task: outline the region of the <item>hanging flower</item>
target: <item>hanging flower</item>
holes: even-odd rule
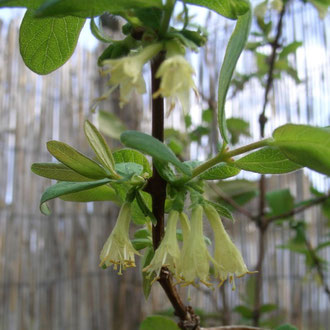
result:
[[[203,206],[207,217],[213,230],[214,234],[214,242],[215,246],[214,251],[214,265],[216,277],[219,279],[221,286],[228,277],[233,285],[233,290],[235,290],[234,276],[241,277],[248,273],[254,273],[248,271],[241,254],[230,238],[225,229],[223,225],[219,215],[215,208],[211,205],[208,204]]]
[[[175,273],[176,269],[180,256],[180,252],[177,239],[176,233],[177,223],[179,214],[176,210],[171,210],[168,218],[164,237],[159,246],[156,250],[153,258],[148,266],[142,270],[150,274],[155,272],[156,276],[155,280],[159,278],[160,272],[162,267],[166,267],[174,273]]]
[[[175,55],[166,59],[161,65],[156,74],[156,78],[161,78],[160,89],[153,94],[154,99],[160,95],[169,99],[170,105],[170,111],[174,108],[176,100],[179,100],[181,104],[183,110],[185,114],[188,112],[189,106],[189,102],[190,90],[193,89],[197,95],[197,89],[191,75],[195,74],[194,70],[187,60],[181,55]]]
[[[182,247],[182,251],[184,251],[187,249],[186,245],[188,244],[190,232],[191,230],[190,226],[190,222],[187,215],[183,212],[180,212],[179,217],[181,226],[182,234],[182,240],[183,242]],[[177,274],[179,274],[182,272],[182,268],[181,259],[180,257],[180,261],[178,264],[177,270]]]
[[[179,276],[182,284],[187,285],[191,284],[195,286],[198,279],[207,286],[210,286],[209,279],[209,261],[212,259],[207,248],[204,238],[203,231],[203,207],[199,205],[193,209],[191,219],[191,229],[186,241],[184,236],[184,239],[179,268],[180,270]]]
[[[140,53],[116,59],[103,60],[103,64],[109,68],[103,71],[104,74],[110,74],[109,84],[113,87],[99,99],[103,99],[111,94],[114,89],[119,86],[120,90],[120,107],[128,103],[134,90],[141,94],[146,92],[145,82],[142,73],[142,71],[144,64],[157,54],[162,48],[161,44],[157,43],[146,47],[140,51]]]
[[[100,255],[100,261],[101,259],[100,267],[106,268],[112,265],[116,271],[119,265],[118,274],[122,275],[122,269],[124,270],[129,267],[135,267],[135,254],[140,255],[134,248],[129,238],[129,226],[131,219],[131,203],[125,202],[122,206],[120,210],[118,218],[115,226],[109,237],[104,245]]]

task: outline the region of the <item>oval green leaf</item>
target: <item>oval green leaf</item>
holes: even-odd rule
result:
[[[164,144],[155,138],[147,134],[141,132],[133,131],[127,131],[122,133],[120,138],[122,143],[128,147],[136,149],[142,152],[146,153],[155,158],[161,161],[169,162],[173,164],[177,168],[190,177],[192,174],[190,168],[181,162],[169,148]]]
[[[113,158],[112,153],[105,140],[103,137],[94,125],[87,120],[86,119],[84,126],[84,131],[90,145],[93,149],[98,159],[101,163],[101,164],[107,168],[114,174],[116,174],[114,171],[114,163],[115,163]]]
[[[0,8],[5,7],[22,7],[32,9],[36,9],[45,1],[43,0],[0,0]]]
[[[306,125],[301,125],[287,124],[276,129],[273,133],[274,142],[272,144],[280,148],[280,149],[287,157],[289,159],[294,162],[307,167],[318,172],[328,175],[330,175],[330,129],[310,126]]]
[[[128,163],[119,163],[115,165],[116,172],[122,176],[125,177],[130,177],[133,175],[138,175],[142,174],[143,168],[143,166],[142,165],[131,162],[126,162]]]
[[[233,19],[237,19],[239,15],[240,16],[246,13],[249,9],[249,5],[248,1],[242,0],[184,0],[185,3],[192,4],[199,6],[205,7],[216,12],[221,15],[228,18]]]
[[[20,27],[19,42],[21,55],[25,64],[33,71],[39,74],[44,75],[49,73],[55,70],[64,64],[71,56],[76,46],[80,32],[84,24],[85,20],[80,18],[67,16],[63,18],[34,18],[34,10],[28,9],[26,12]]]
[[[236,166],[241,169],[262,174],[279,174],[288,173],[297,170],[301,168],[301,166],[289,160],[286,156],[280,149],[273,147],[265,147],[257,151],[251,153],[241,158],[235,162]]]
[[[36,174],[43,177],[59,181],[66,181],[77,182],[88,181],[92,180],[87,177],[81,175],[63,164],[59,163],[34,163],[31,167],[31,171]]]
[[[105,111],[100,110],[98,113],[98,120],[100,131],[104,134],[112,138],[117,139],[119,140],[122,133],[127,130],[126,126],[124,124],[115,114]]]
[[[168,318],[163,316],[154,315],[152,316],[148,316],[141,324],[138,330],[179,330],[179,328],[175,322]]]
[[[143,154],[136,150],[132,149],[128,149],[124,148],[126,149],[121,149],[114,152],[113,155],[116,164],[121,163],[133,163],[140,164],[143,168],[143,173],[147,173],[151,176],[152,175],[152,171],[151,170],[150,165],[147,159]]]
[[[42,195],[40,202],[40,209],[43,214],[48,215],[51,213],[46,203],[48,201],[55,198],[65,195],[78,192],[85,190],[91,189],[96,187],[104,185],[110,182],[111,180],[106,178],[101,180],[96,181],[82,182],[60,182],[47,188]]]
[[[86,177],[94,179],[101,179],[107,177],[107,173],[104,168],[94,161],[86,156],[82,154],[70,146],[62,142],[56,141],[49,141],[47,144],[48,151],[59,161],[68,167],[80,174]]]
[[[38,9],[37,14],[39,17],[58,16],[64,16],[71,15],[81,17],[90,17],[97,16],[101,15],[105,11],[113,13],[118,13],[128,9],[148,7],[161,7],[162,5],[161,0],[54,0],[52,1],[48,1]]]
[[[235,176],[240,173],[240,169],[234,166],[230,165],[226,163],[221,163],[219,164],[214,166],[209,169],[201,174],[199,177],[200,179],[209,180],[217,180],[224,179]]]
[[[115,190],[108,185],[103,185],[98,187],[73,193],[71,193],[60,196],[60,200],[61,199],[65,201],[78,202],[84,202],[105,201],[113,201],[117,203],[120,203],[120,201],[117,194]]]

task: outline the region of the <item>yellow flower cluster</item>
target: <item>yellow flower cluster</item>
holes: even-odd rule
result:
[[[107,98],[117,86],[120,90],[120,107],[128,103],[134,90],[141,94],[146,93],[146,87],[142,72],[144,65],[161,51],[163,47],[161,43],[155,43],[144,48],[138,53],[116,59],[103,60],[103,65],[107,67],[102,73],[110,75],[109,85],[112,87],[99,99]],[[171,54],[161,65],[155,76],[161,80],[160,89],[154,93],[153,97],[161,96],[169,99],[170,111],[173,109],[177,100],[180,102],[184,113],[187,113],[189,106],[189,97],[191,88],[197,93],[197,89],[192,78],[195,72],[191,65],[186,60],[183,55],[179,54]]]
[[[155,281],[159,278],[162,267],[167,267],[175,276],[179,284],[185,286],[190,284],[196,286],[200,282],[208,286],[212,286],[210,275],[210,266],[212,263],[214,270],[214,275],[221,285],[228,277],[235,291],[234,277],[241,277],[249,272],[239,251],[232,241],[227,233],[215,208],[210,204],[194,206],[190,222],[186,214],[174,210],[170,211],[167,221],[166,229],[164,237],[156,251],[149,265],[142,270],[150,276],[155,275]],[[131,219],[131,203],[126,202],[122,206],[115,226],[103,248],[100,257],[101,261],[100,266],[106,268],[112,265],[119,274],[128,267],[135,267],[135,254],[140,255],[134,248],[129,238],[129,226]],[[206,244],[203,232],[203,214],[206,214],[214,233],[214,246],[213,257],[210,253]],[[181,251],[177,239],[177,225],[179,218],[181,224],[183,240]]]
[[[149,266],[143,270],[150,274],[155,273],[158,277],[162,267],[168,267],[176,277],[180,285],[196,285],[201,282],[208,286],[212,286],[210,279],[210,264],[213,264],[215,276],[220,285],[228,278],[233,285],[233,290],[235,290],[234,276],[239,277],[252,272],[249,272],[239,251],[230,238],[224,228],[220,218],[214,207],[210,205],[196,205],[192,211],[190,225],[187,216],[183,213],[178,214],[178,211],[171,211],[169,217],[164,238],[157,250]],[[212,257],[206,245],[203,233],[203,215],[204,211],[210,223],[214,233],[214,255]],[[181,252],[179,249],[176,234],[176,225],[178,217],[180,219],[183,237],[183,242]]]

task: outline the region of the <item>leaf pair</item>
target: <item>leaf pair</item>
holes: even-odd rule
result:
[[[290,172],[298,169],[302,167],[307,167],[320,173],[330,175],[330,129],[310,126],[306,125],[301,125],[287,124],[276,129],[273,133],[273,139],[268,142],[269,146],[259,150],[239,159],[235,163],[236,166],[242,169],[263,174],[280,174]]]
[[[49,209],[44,203],[57,197],[61,197],[66,200],[77,201],[90,201],[111,200],[119,202],[120,200],[115,190],[107,184],[111,182],[120,180],[121,176],[116,172],[119,171],[124,179],[130,177],[136,173],[140,174],[144,168],[143,166],[135,163],[125,162],[119,162],[116,165],[112,153],[101,134],[98,131],[89,121],[85,121],[85,134],[100,163],[97,162],[82,154],[70,146],[62,142],[56,141],[49,141],[47,144],[48,151],[60,162],[59,164],[49,163],[45,163],[33,164],[31,168],[34,173],[44,177],[60,181],[62,181],[48,188],[42,196],[40,205],[41,211],[45,214],[50,214]]]

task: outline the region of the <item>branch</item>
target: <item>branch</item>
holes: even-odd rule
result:
[[[276,35],[274,40],[271,44],[272,48],[272,52],[269,59],[269,66],[268,75],[265,92],[262,112],[259,117],[260,129],[260,133],[261,137],[265,137],[264,136],[265,125],[267,121],[267,117],[265,115],[266,107],[268,103],[268,96],[272,86],[273,82],[274,79],[273,74],[275,67],[275,63],[276,59],[277,51],[280,46],[279,41],[280,38],[282,33],[283,19],[288,1],[283,1],[283,6],[281,11],[279,15],[279,19],[276,30]]]
[[[322,266],[317,255],[310,242],[305,235],[305,244],[313,260],[313,262],[316,267],[317,273],[318,273],[324,290],[328,297],[328,298],[330,302],[330,289],[325,280],[325,276],[322,269]]]
[[[152,200],[152,211],[157,221],[157,225],[152,227],[153,246],[155,251],[160,243],[164,235],[164,214],[166,194],[166,182],[158,173],[154,165],[153,166],[153,175],[146,186],[145,190],[151,194]],[[172,276],[169,270],[165,267],[163,267],[158,280],[175,310],[175,314],[181,319],[179,324],[182,329],[199,329],[199,318],[189,306],[185,306],[173,284]],[[163,142],[164,140],[164,101],[162,97],[152,98],[152,136]],[[161,52],[154,60],[151,65],[152,83],[152,95],[160,88],[160,80],[155,77],[159,67],[164,60],[165,56],[164,52]]]

